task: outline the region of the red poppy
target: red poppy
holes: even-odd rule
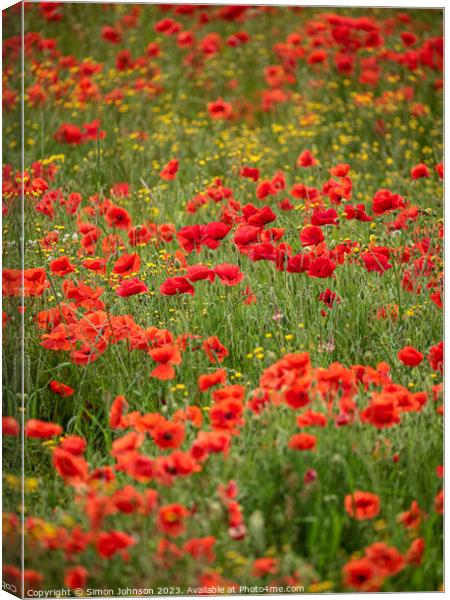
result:
[[[338,214],[334,208],[330,208],[325,210],[316,209],[313,213],[311,217],[311,223],[313,226],[317,226],[321,227],[325,225],[337,225],[338,221]]]
[[[150,355],[158,364],[152,371],[150,375],[161,380],[173,379],[175,376],[175,371],[172,365],[179,365],[182,361],[180,351],[177,346],[170,344],[166,344],[148,351]]]
[[[322,231],[320,227],[314,225],[310,225],[302,229],[300,233],[300,240],[303,246],[314,246],[320,243],[324,240],[324,236]]]
[[[66,275],[75,271],[75,268],[73,264],[71,264],[69,258],[66,256],[62,256],[50,262],[50,269],[53,275],[57,275],[61,277]]]
[[[217,336],[212,336],[206,339],[205,339],[202,346],[205,352],[211,363],[215,364],[217,362],[221,363],[229,353],[227,349],[219,340]]]
[[[185,435],[185,427],[180,423],[172,422],[164,420],[160,420],[152,432],[152,438],[157,446],[162,449],[178,449],[183,442]]]
[[[147,293],[148,289],[145,283],[136,278],[131,279],[123,280],[119,286],[116,290],[116,294],[121,297],[128,297],[132,295]]]
[[[242,400],[232,398],[223,400],[214,404],[209,411],[209,415],[211,426],[215,429],[232,433],[236,433],[236,427],[243,424],[242,416],[244,411]]]
[[[193,287],[186,277],[178,276],[177,277],[169,278],[160,286],[160,290],[161,294],[166,295],[176,295],[186,293],[194,295],[195,291]]]
[[[98,554],[103,558],[110,558],[118,552],[121,552],[122,557],[127,557],[126,549],[134,545],[136,541],[133,537],[123,532],[113,530],[115,531],[103,532],[99,533],[96,543],[96,549]]]
[[[376,271],[382,274],[386,271],[392,268],[392,266],[389,262],[390,253],[388,249],[384,247],[372,247],[366,252],[361,255],[365,268],[370,272]]]
[[[113,44],[117,44],[121,42],[122,37],[120,32],[115,28],[108,25],[102,26],[101,35],[102,39],[109,42]],[[78,586],[81,587],[83,586]]]
[[[121,276],[125,276],[138,273],[140,269],[140,259],[139,255],[135,253],[131,254],[124,253],[118,258],[114,264],[113,268],[113,272]]]
[[[379,590],[383,583],[383,579],[376,565],[367,558],[363,558],[359,559],[352,559],[343,567],[344,585],[362,592],[375,592]]]
[[[87,443],[85,439],[79,436],[75,435],[71,435],[63,438],[60,443],[58,447],[76,456],[82,455],[87,447]]]
[[[305,433],[301,433],[297,434],[294,434],[290,439],[288,443],[288,448],[301,451],[315,450],[317,442],[316,436]]]
[[[428,354],[427,358],[429,363],[431,367],[434,371],[438,371],[442,373],[443,369],[444,351],[444,342],[442,341],[436,345],[431,347]]]
[[[429,177],[430,176],[430,172],[427,166],[423,163],[419,163],[411,169],[410,174],[412,179],[416,179]]]
[[[213,548],[217,540],[213,535],[200,538],[193,538],[187,541],[183,546],[184,550],[188,553],[195,559],[196,563],[206,562],[212,564],[215,560],[215,554]]]
[[[307,272],[308,276],[311,277],[324,278],[331,277],[335,270],[336,266],[334,262],[330,258],[326,257],[318,257],[310,262]]]
[[[37,419],[31,419],[26,422],[25,427],[25,433],[26,437],[30,438],[41,439],[45,439],[57,436],[61,434],[63,430],[61,426],[57,424],[49,422],[42,421]]]
[[[51,391],[63,397],[67,397],[72,396],[75,390],[71,387],[63,383],[59,382],[55,380],[51,380],[49,384]]]
[[[228,120],[232,118],[233,112],[233,108],[231,104],[225,101],[219,97],[216,101],[208,103],[207,106],[208,111],[211,118],[219,120],[221,119]]]
[[[322,413],[315,412],[313,411],[309,410],[297,416],[297,424],[299,428],[306,427],[312,427],[314,426],[325,427],[327,423],[327,417]]]
[[[204,392],[216,385],[220,384],[224,384],[226,380],[226,371],[223,369],[218,369],[211,373],[203,374],[198,377],[198,386],[200,391]]]
[[[72,145],[78,145],[83,142],[83,134],[81,130],[78,126],[67,123],[62,123],[54,135],[55,140],[61,143],[66,143]]]
[[[14,417],[7,416],[3,416],[2,419],[2,434],[8,436],[18,436],[20,432],[20,425]]]
[[[239,266],[227,263],[223,263],[216,266],[214,271],[217,276],[222,284],[226,286],[233,286],[238,284],[242,281],[244,277],[244,273],[241,272]]]
[[[311,150],[304,150],[298,157],[297,162],[297,166],[303,167],[305,168],[315,166],[319,163],[317,161],[314,157],[310,151]]]
[[[109,227],[119,229],[126,230],[130,229],[132,223],[131,218],[129,214],[125,209],[118,206],[112,205],[105,214],[105,219]]]
[[[263,577],[269,574],[277,574],[279,566],[279,561],[275,558],[265,557],[263,558],[255,559],[252,564],[251,570],[251,574],[255,577]]]
[[[255,182],[259,180],[260,173],[259,169],[251,167],[245,166],[241,168],[240,175],[240,176],[251,179]]]
[[[173,159],[168,162],[160,173],[160,177],[163,179],[167,180],[171,180],[175,179],[177,173],[179,168],[179,162],[177,159]]]
[[[397,518],[398,520],[405,528],[409,529],[414,530],[418,529],[422,521],[424,515],[418,504],[415,499],[411,504],[409,509],[399,514]]]
[[[405,564],[405,560],[399,551],[394,547],[390,547],[383,542],[377,542],[366,548],[365,553],[366,557],[378,568],[382,577],[393,576],[402,570]]]
[[[85,589],[87,584],[88,572],[86,568],[82,566],[76,566],[70,568],[65,571],[64,578],[64,585],[68,588],[77,591]]]
[[[189,266],[187,270],[186,277],[188,279],[193,283],[197,281],[203,280],[207,280],[213,282],[216,275],[215,271],[204,265],[200,264],[194,264],[196,265]]]
[[[371,398],[369,406],[360,413],[361,421],[370,423],[379,429],[392,427],[400,422],[400,418],[398,412],[397,400],[394,394],[380,393],[374,393]]]
[[[52,459],[54,467],[60,476],[70,485],[78,485],[86,480],[88,473],[88,466],[84,458],[76,455],[60,447],[54,448]]]
[[[408,366],[413,367],[417,366],[423,361],[424,355],[412,346],[404,346],[398,353],[398,358],[404,365]]]
[[[411,544],[405,555],[405,560],[407,564],[411,564],[417,566],[421,565],[422,558],[425,548],[425,540],[422,538],[416,538]]]
[[[158,518],[158,526],[162,533],[164,533],[172,537],[176,537],[182,534],[185,529],[185,519],[190,513],[187,508],[180,504],[177,503],[164,506],[159,509]]]
[[[348,494],[345,498],[344,504],[346,512],[352,517],[358,520],[374,519],[380,513],[380,500],[378,496],[370,492],[356,491],[352,494]]]
[[[123,414],[128,408],[128,403],[124,396],[118,395],[114,400],[111,406],[109,420],[110,427],[113,429],[117,429],[122,427],[122,420]]]

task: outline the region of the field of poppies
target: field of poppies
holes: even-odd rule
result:
[[[443,26],[441,10],[106,4],[45,2],[25,4],[24,130],[21,126],[21,5],[3,12],[3,589],[27,597],[65,596],[407,591],[441,591],[443,583],[443,258]]]

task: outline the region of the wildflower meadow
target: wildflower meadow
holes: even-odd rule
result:
[[[435,9],[25,2],[3,12],[3,589],[22,597],[134,596],[275,593],[438,591],[443,587],[443,11]]]

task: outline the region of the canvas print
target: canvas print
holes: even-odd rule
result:
[[[3,10],[3,417],[3,590],[23,598],[172,596],[443,591],[443,9],[324,6],[216,5],[67,2],[24,2]]]

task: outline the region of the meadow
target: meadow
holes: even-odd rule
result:
[[[187,593],[437,591],[443,586],[443,72],[442,10],[42,3],[25,4],[24,132],[21,128],[20,9],[3,10],[3,575],[7,590],[32,598],[45,590],[66,589],[74,596],[91,596],[90,590],[141,590],[142,595],[174,595]],[[25,571],[21,572],[22,509]]]

